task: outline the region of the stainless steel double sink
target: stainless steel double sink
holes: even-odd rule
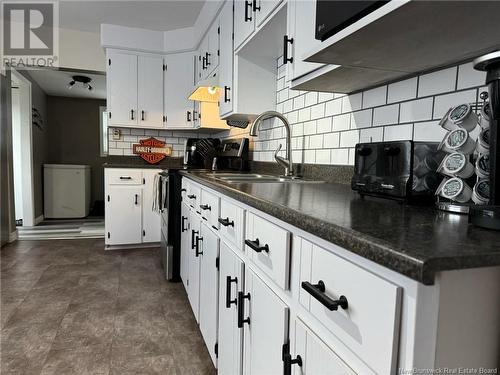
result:
[[[219,173],[216,172],[208,174],[208,176],[217,180],[223,181],[229,183],[323,183],[323,181],[300,179],[302,178],[290,178],[279,176],[268,175],[251,173]]]

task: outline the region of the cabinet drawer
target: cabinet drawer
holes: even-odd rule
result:
[[[194,209],[196,213],[200,214],[200,209],[199,204],[201,197],[201,188],[197,185],[194,184],[190,182],[188,186],[186,198],[186,201],[190,207]]]
[[[394,373],[397,357],[401,296],[401,288],[342,258],[314,244],[310,245],[307,241],[302,240],[301,252],[300,281],[300,303],[316,318],[377,373],[382,374]],[[340,305],[333,301],[342,301],[341,295],[346,299],[347,305]]]
[[[220,211],[220,203],[219,197],[212,193],[202,189],[201,193],[201,197],[199,209],[201,210],[201,215],[204,221],[206,221],[208,225],[214,229],[218,230],[219,226],[218,220]]]
[[[112,169],[108,168],[106,171],[106,184],[111,185],[143,185],[142,172],[140,169]]]
[[[289,285],[290,238],[290,233],[284,229],[252,213],[248,212],[246,221],[245,244],[246,251],[253,261],[277,283],[282,289],[288,289]]]
[[[231,203],[224,199],[221,199],[220,206],[220,214],[218,221],[220,224],[220,232],[222,237],[227,241],[236,247],[235,248],[241,251],[243,242],[244,220],[244,210],[241,208]]]
[[[314,333],[299,319],[295,320],[294,348],[291,348],[292,360],[300,356],[302,363],[301,367],[294,365],[294,375],[325,375],[329,374],[342,375],[355,375],[355,372],[333,351]]]
[[[181,188],[181,197],[182,201],[187,202],[188,202],[187,195],[188,195],[189,187],[189,181],[187,178],[183,177],[182,179]]]

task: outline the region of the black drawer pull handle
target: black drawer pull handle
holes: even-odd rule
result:
[[[284,365],[283,364],[284,370],[284,375],[291,375],[292,373],[292,365],[297,364],[301,368],[303,364],[301,356],[299,355],[294,359],[292,359],[292,357],[290,353],[290,347],[289,343],[287,343],[283,345],[282,352],[282,358]]]
[[[198,257],[199,255],[203,255],[203,251],[200,251],[200,242],[203,242],[203,237],[196,236],[195,245],[195,256]]]
[[[131,120],[132,120],[136,119],[134,117],[134,111],[135,110],[131,109]]]
[[[227,276],[226,279],[226,308],[230,308],[231,306],[231,304],[237,304],[237,299],[231,300],[231,283],[233,283],[237,284],[237,277],[233,278],[230,277],[232,276]]]
[[[145,111],[143,110],[141,110],[141,121],[145,121]]]
[[[244,22],[252,21],[252,16],[249,16],[249,9],[252,10],[252,2],[248,1],[245,1],[245,9]]]
[[[184,232],[188,229],[184,226],[186,219],[187,221],[187,217],[182,216],[181,225],[181,232]]]
[[[200,209],[205,211],[206,210],[211,211],[211,206],[210,206],[207,204],[203,205],[200,205]]]
[[[224,219],[222,218],[218,218],[218,222],[222,225],[226,227],[230,226],[234,227],[234,221],[230,221],[229,218]]]
[[[341,295],[338,300],[334,300],[329,297],[325,294],[325,290],[326,290],[324,282],[320,279],[317,284],[312,284],[308,282],[302,282],[301,286],[305,290],[313,297],[331,311],[337,311],[339,306],[345,310],[348,308],[348,301],[345,296]]]
[[[195,249],[195,235],[199,233],[198,231],[192,230],[191,233],[192,231],[191,238],[191,249]]]
[[[253,0],[253,9],[254,13],[256,11],[260,11],[261,9],[261,7],[259,6],[257,6],[257,0]]]
[[[187,189],[183,188],[182,187],[181,192],[186,192],[186,190]]]
[[[238,328],[242,328],[245,323],[249,324],[250,326],[250,317],[244,319],[244,299],[246,299],[250,300],[250,293],[244,294],[242,291],[238,292],[237,307],[238,305],[237,324]]]
[[[257,238],[253,241],[247,239],[245,240],[245,244],[247,245],[256,252],[260,253],[260,252],[264,251],[267,253],[269,253],[269,248],[268,244],[263,245],[265,246],[260,246],[259,239]]]
[[[229,102],[231,101],[229,95],[229,91],[232,89],[228,86],[224,86],[224,102]]]
[[[135,205],[138,205],[138,194],[135,194]]]
[[[196,199],[196,195],[192,194],[187,196],[189,199]]]
[[[191,111],[187,111],[187,121],[190,122],[191,122]]]
[[[120,180],[132,180],[132,177],[128,176],[120,176]]]
[[[288,62],[293,63],[293,57],[288,58],[288,43],[293,44],[293,38],[288,38],[288,36],[286,35],[284,35],[283,42],[283,64],[287,64]]]

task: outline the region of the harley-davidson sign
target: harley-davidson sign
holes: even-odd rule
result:
[[[172,148],[167,146],[166,147],[166,143],[152,137],[147,139],[138,141],[141,143],[133,145],[133,153],[139,156],[146,161],[151,164],[155,164],[163,160],[166,156],[170,156],[172,152]]]

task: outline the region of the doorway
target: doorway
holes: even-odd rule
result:
[[[31,82],[16,70],[12,69],[12,141],[14,188],[14,201],[16,226],[35,226],[34,198],[33,177],[32,111],[31,96]]]

